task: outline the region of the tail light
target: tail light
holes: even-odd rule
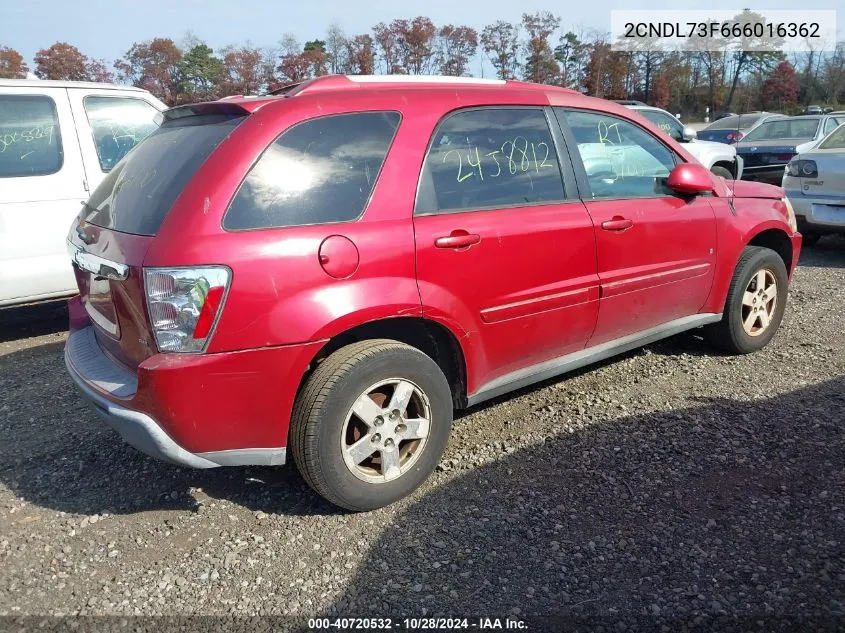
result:
[[[816,161],[800,159],[800,160],[792,159],[788,164],[786,168],[787,174],[793,177],[812,178],[818,178],[818,173]]]
[[[159,352],[201,352],[205,350],[219,318],[231,278],[230,270],[226,267],[211,266],[191,268],[145,268],[145,289],[150,320]]]
[[[735,142],[740,140],[746,135],[740,131],[735,134],[731,132],[727,134],[726,139],[730,142]]]

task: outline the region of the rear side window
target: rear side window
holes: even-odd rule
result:
[[[92,224],[122,232],[143,235],[155,235],[176,199],[188,182],[214,150],[245,117],[228,114],[206,114],[179,118],[164,123],[115,166],[92,194],[86,206],[86,220]]]
[[[86,96],[83,101],[85,111],[89,121],[99,162],[102,170],[108,172],[137,144],[159,127],[155,120],[158,110],[148,103],[139,99],[101,96]]]
[[[0,100],[0,178],[11,177],[49,175],[59,171],[63,163],[63,152],[56,108],[53,100],[47,96],[29,95],[1,95]]]
[[[560,167],[546,116],[541,108],[482,108],[457,112],[444,119],[435,132],[425,160],[415,210],[416,215],[483,209],[521,206],[563,201],[565,196]]]
[[[265,151],[250,171],[232,201],[223,221],[226,230],[244,230],[343,222],[355,220],[363,213],[399,124],[401,116],[395,112],[363,112],[321,117],[298,124],[283,133]]]

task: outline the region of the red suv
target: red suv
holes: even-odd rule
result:
[[[434,469],[448,440],[453,411],[700,325],[720,347],[737,354],[759,350],[772,339],[781,321],[801,239],[782,189],[752,182],[728,182],[706,170],[666,134],[626,107],[550,86],[466,78],[331,76],[300,83],[274,95],[178,107],[165,111],[163,125],[115,166],[80,214],[67,239],[81,294],[71,302],[71,331],[65,350],[67,369],[84,394],[130,444],[153,456],[191,467],[285,464],[289,447],[304,480],[328,500],[347,509],[366,510],[389,504],[416,489]]]

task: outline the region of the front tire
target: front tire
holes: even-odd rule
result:
[[[449,384],[439,366],[423,352],[399,342],[384,339],[363,341],[346,346],[329,355],[305,382],[297,398],[292,416],[289,442],[295,463],[306,482],[329,502],[352,511],[371,510],[388,505],[412,493],[434,470],[447,445],[453,414],[453,405]]]
[[[707,338],[720,349],[733,354],[748,354],[759,350],[766,346],[774,336],[783,318],[788,292],[788,275],[784,262],[777,253],[768,248],[749,246],[743,250],[737,265],[729,288],[722,320],[705,328]]]

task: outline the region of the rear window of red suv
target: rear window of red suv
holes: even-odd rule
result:
[[[223,220],[224,229],[232,231],[285,227],[353,221],[361,216],[369,200],[400,121],[399,112],[361,112],[324,116],[299,123],[281,134],[265,151],[249,172],[234,198]]]
[[[183,116],[165,121],[160,127],[132,149],[111,171],[92,194],[86,206],[87,222],[101,227],[132,234],[152,236],[156,234],[174,202],[188,182],[214,150],[246,117],[246,113],[226,110],[207,114],[193,114],[190,109],[181,108]]]

